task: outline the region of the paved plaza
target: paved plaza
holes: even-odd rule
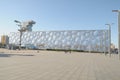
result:
[[[111,56],[98,53],[87,53],[75,52],[69,53],[53,51],[39,51],[39,53],[0,53],[0,80],[120,80],[120,60],[119,60],[117,55],[111,55]]]

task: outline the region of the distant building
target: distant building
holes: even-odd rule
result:
[[[6,35],[2,35],[1,38],[1,42],[2,46],[5,46],[9,44],[9,37]]]
[[[109,47],[108,42],[109,42],[107,36],[108,38],[107,32],[108,34],[108,30],[64,30],[62,31],[34,31],[30,32],[28,31],[24,32],[21,38],[21,44],[27,46],[25,47],[32,49],[30,48],[47,49],[64,50],[77,50],[81,51],[98,52],[107,52]],[[19,45],[20,41],[19,37],[19,33],[17,32],[18,33],[14,32],[11,32],[9,35],[10,40],[9,41],[10,45],[11,44]],[[106,31],[106,35],[105,33]],[[106,37],[103,37],[104,36]]]

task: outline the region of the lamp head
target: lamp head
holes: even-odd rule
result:
[[[112,12],[120,12],[120,10],[112,10]]]
[[[16,20],[14,20],[14,22],[18,23],[22,23],[20,21]]]

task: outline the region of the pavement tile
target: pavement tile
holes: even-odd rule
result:
[[[50,51],[41,51],[38,53],[8,53],[12,56],[1,56],[0,59],[0,80],[120,80],[120,60],[118,59],[118,55],[114,54],[111,55],[111,56],[98,53],[87,53],[73,52],[70,54],[65,54],[64,52]],[[6,55],[8,55],[9,54],[7,53],[3,53]],[[33,56],[27,56],[29,55],[35,55]]]

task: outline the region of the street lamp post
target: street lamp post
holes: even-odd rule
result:
[[[32,20],[25,22],[21,22],[17,20],[15,20],[13,21],[17,23],[17,25],[21,28],[17,30],[20,32],[20,38],[19,45],[19,49],[21,49],[21,43],[23,32],[30,31],[31,33],[33,24],[37,23],[36,22]]]
[[[18,30],[20,33],[20,37],[19,46],[19,50],[21,50],[21,46],[22,36],[23,32],[25,32],[25,30],[19,29]]]
[[[120,10],[112,10],[112,12],[117,12],[118,14],[118,49],[119,59],[120,57]]]
[[[109,33],[108,31],[109,37],[109,51],[108,51],[111,57],[111,24],[106,24],[104,25],[108,25],[109,29]]]
[[[19,46],[19,50],[21,50],[21,47],[22,35],[24,31],[25,33],[26,29],[22,28],[22,25],[20,21],[14,20],[14,22],[19,23],[17,25],[21,28],[17,30],[20,32],[20,37]]]

